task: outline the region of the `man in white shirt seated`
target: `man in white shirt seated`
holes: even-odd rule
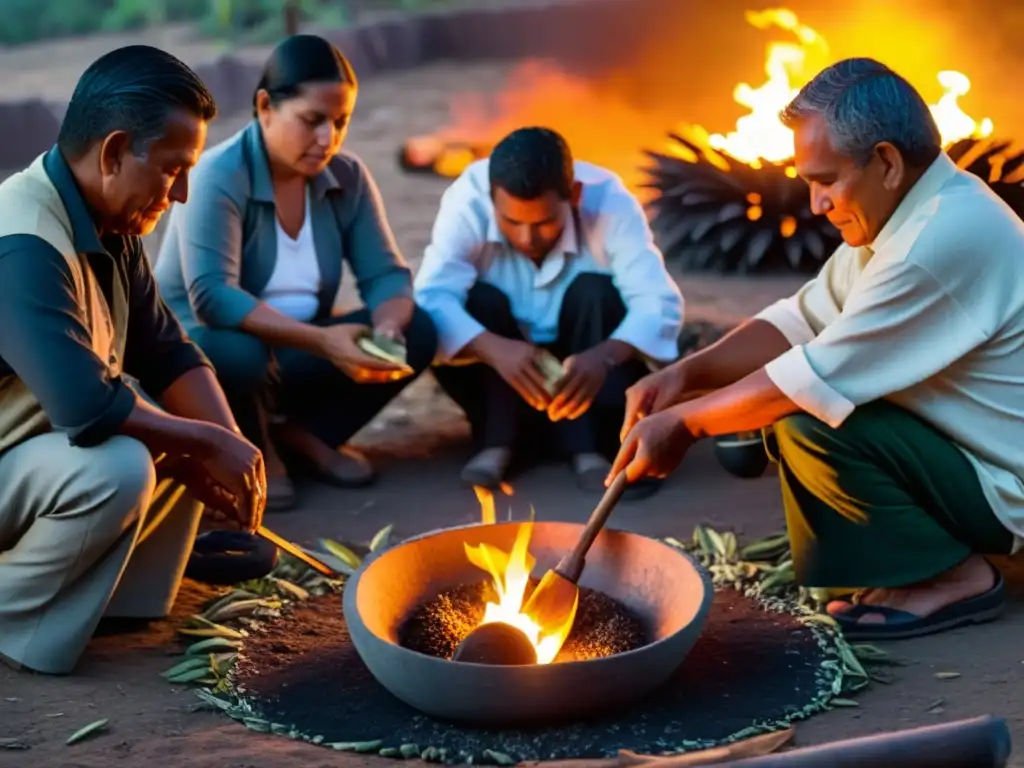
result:
[[[819,273],[793,297],[771,306],[719,343],[642,381],[630,391],[623,447],[612,471],[627,467],[628,477],[662,476],[675,469],[695,439],[774,425],[774,439],[768,440],[779,466],[786,518],[798,582],[809,587],[860,588],[850,600],[833,600],[827,608],[850,639],[880,639],[912,636],[995,618],[1004,604],[1003,578],[982,556],[1015,553],[1024,530],[1024,222],[977,177],[959,169],[941,149],[940,134],[924,100],[904,79],[872,59],[853,59],[834,64],[808,84],[781,115],[795,133],[795,168],[809,184],[813,210],[838,226],[844,241]],[[715,390],[687,401],[689,393]]]
[[[415,284],[417,303],[431,316],[438,330],[441,359],[435,373],[442,387],[466,412],[479,452],[462,471],[465,483],[493,488],[502,481],[518,447],[551,448],[570,460],[582,488],[600,491],[615,451],[625,404],[625,390],[655,366],[677,359],[683,307],[682,296],[653,240],[643,209],[617,176],[605,169],[573,159],[565,140],[552,130],[532,127],[518,130],[503,138],[489,158],[474,163],[446,190]],[[565,373],[550,391],[537,360],[541,350],[548,350],[562,362]]]

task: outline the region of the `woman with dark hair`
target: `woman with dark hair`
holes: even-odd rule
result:
[[[344,444],[433,361],[437,339],[431,320],[413,304],[411,277],[388,224],[379,191],[367,167],[352,154],[340,151],[357,99],[358,81],[350,64],[338,49],[320,37],[296,34],[273,50],[253,98],[254,119],[236,135],[205,153],[192,173],[189,200],[173,208],[155,271],[164,298],[214,365],[243,434],[264,450],[268,480],[268,509],[286,509],[294,500],[291,459],[331,483],[346,487],[368,484],[375,475],[366,458]],[[343,316],[332,315],[345,261],[354,275],[364,308]],[[364,338],[372,337],[382,346],[405,347],[407,365],[365,352]]]

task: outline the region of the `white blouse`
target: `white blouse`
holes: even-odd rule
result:
[[[277,256],[274,270],[260,296],[265,303],[297,321],[308,322],[314,318],[318,310],[321,275],[312,231],[309,191],[307,186],[304,221],[297,236],[294,240],[284,231],[279,220],[275,220],[277,237]]]

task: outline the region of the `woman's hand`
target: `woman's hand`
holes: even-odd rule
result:
[[[372,334],[371,329],[364,325],[352,323],[343,323],[320,328],[319,353],[356,382],[363,383],[383,383],[397,380],[408,376],[411,371],[407,368],[378,358],[364,352],[358,345],[358,339]]]

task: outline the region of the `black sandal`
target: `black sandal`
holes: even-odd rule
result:
[[[994,568],[996,581],[993,587],[983,594],[954,603],[924,617],[894,608],[854,602],[849,608],[831,615],[841,629],[846,640],[859,642],[905,639],[936,633],[963,626],[988,622],[999,617],[1005,605],[1005,583],[1001,572]],[[864,623],[859,620],[870,613],[884,616],[884,621],[879,623]]]
[[[267,576],[278,565],[279,553],[275,545],[255,535],[236,531],[210,531],[197,535],[185,573],[186,578],[212,585],[227,586]]]

